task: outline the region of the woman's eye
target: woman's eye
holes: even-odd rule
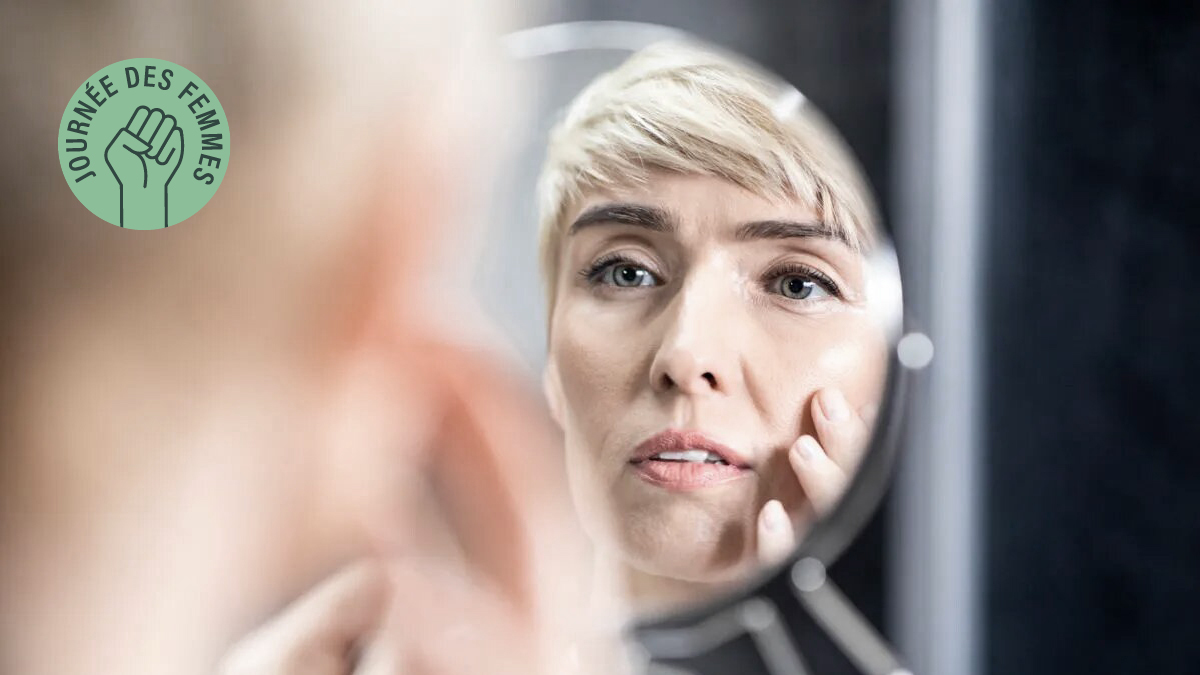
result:
[[[816,280],[796,275],[785,275],[779,277],[774,290],[780,294],[790,299],[801,300],[807,300],[831,297],[831,293],[824,288]]]
[[[603,272],[599,280],[603,283],[621,287],[655,286],[656,281],[653,275],[646,269],[633,264],[623,263],[609,265]]]

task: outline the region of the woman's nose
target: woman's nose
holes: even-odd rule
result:
[[[650,368],[651,386],[657,391],[664,392],[674,390],[690,395],[717,393],[729,394],[741,380],[738,352],[732,331],[739,320],[732,315],[733,310],[716,293],[682,293],[662,317],[663,327],[662,338]]]
[[[688,349],[673,349],[672,350],[660,352],[653,365],[651,375],[651,384],[658,391],[678,390],[683,393],[693,395],[722,391],[725,385],[724,378],[718,379],[714,368],[709,368]]]

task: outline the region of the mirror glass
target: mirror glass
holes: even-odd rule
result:
[[[846,143],[800,90],[738,56],[658,26],[576,23],[541,27],[509,36],[508,47],[532,93],[496,196],[475,291],[522,355],[562,431],[568,480],[580,521],[600,558],[614,563],[629,606],[640,616],[654,616],[726,595],[787,559],[820,519],[834,511],[872,450],[902,315],[899,272],[870,188]]]

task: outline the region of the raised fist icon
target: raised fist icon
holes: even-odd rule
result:
[[[163,110],[139,106],[134,112],[126,126],[118,130],[105,151],[105,160],[120,186],[120,226],[140,229],[169,226],[167,187],[180,166],[184,151],[183,133],[173,116],[165,114]]]

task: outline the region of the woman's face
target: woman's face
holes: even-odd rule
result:
[[[801,434],[815,434],[810,402],[818,390],[836,386],[856,409],[879,402],[887,366],[885,331],[866,309],[864,259],[827,231],[810,207],[796,202],[766,200],[719,178],[658,172],[645,186],[589,195],[572,215],[564,240],[551,327],[546,385],[552,408],[564,431],[572,491],[589,530],[599,532],[600,517],[616,530],[617,541],[609,542],[626,562],[645,573],[695,581],[729,581],[753,569],[755,518],[768,499],[779,499],[800,531],[805,530],[813,515],[785,453]]]

